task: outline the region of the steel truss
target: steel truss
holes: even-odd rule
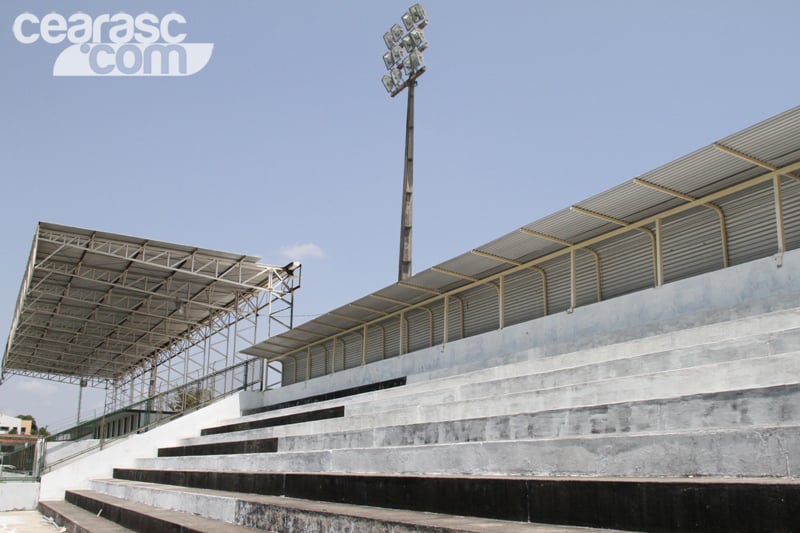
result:
[[[244,365],[252,375],[220,372],[251,358],[238,352],[258,341],[260,333],[268,335],[292,328],[294,291],[300,286],[300,265],[295,263],[282,267],[260,264],[257,258],[69,227],[40,223],[36,232],[5,351],[0,382],[14,375],[106,388],[106,413],[212,374],[223,376],[208,386],[213,397],[250,386],[265,387],[266,366],[254,379],[250,365]]]

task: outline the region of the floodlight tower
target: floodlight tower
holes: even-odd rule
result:
[[[393,97],[408,88],[402,204],[398,282],[411,277],[412,249],[412,204],[413,182],[413,140],[414,118],[414,92],[416,81],[426,70],[422,53],[428,46],[423,34],[422,29],[428,24],[423,7],[418,2],[400,17],[405,28],[396,23],[382,36],[388,50],[383,56],[384,63],[389,73],[382,76],[382,82],[387,92]]]

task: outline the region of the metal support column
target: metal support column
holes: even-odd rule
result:
[[[414,92],[417,81],[412,81],[408,86],[408,96],[405,143],[404,171],[401,218],[400,248],[399,259],[398,282],[407,279],[411,276],[412,268],[412,206],[413,184],[413,148],[414,120]]]
[[[577,276],[576,257],[576,253],[573,247],[570,251],[570,303],[569,312],[573,312],[577,305]]]
[[[779,175],[775,175],[773,179],[774,197],[775,209],[778,251],[779,256],[782,256],[786,248],[784,225],[781,184]]]
[[[663,285],[664,281],[663,254],[662,219],[658,218],[655,222],[655,271],[656,275],[655,286],[660,287]]]

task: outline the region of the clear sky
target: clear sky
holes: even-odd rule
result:
[[[405,108],[404,95],[391,100],[381,86],[383,35],[412,1],[135,0],[95,1],[4,0],[0,5],[0,221],[5,235],[0,270],[0,335],[7,336],[36,224],[45,221],[263,257],[265,263],[303,262],[303,288],[297,293],[296,314],[307,319],[395,282],[397,270]],[[428,0],[427,67],[417,89],[414,213],[414,271],[425,269],[800,103],[797,28],[800,4],[794,0],[462,1]],[[53,62],[67,44],[19,43],[11,32],[14,19],[27,10],[40,17],[50,13],[178,13],[185,17],[186,42],[215,44],[208,66],[193,76],[161,78],[52,77]],[[62,427],[75,417],[78,387],[14,376],[0,387],[0,411],[33,414],[42,426]],[[97,391],[84,394],[84,413],[103,408],[103,394]]]

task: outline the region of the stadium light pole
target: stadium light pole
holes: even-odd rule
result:
[[[382,76],[382,84],[392,98],[408,87],[403,185],[402,198],[398,282],[411,277],[412,259],[412,212],[413,176],[414,91],[417,80],[426,70],[422,53],[428,46],[422,30],[428,24],[423,7],[418,3],[412,6],[400,17],[403,25],[395,24],[383,36],[384,42],[388,50],[383,56],[385,66],[389,73]]]

